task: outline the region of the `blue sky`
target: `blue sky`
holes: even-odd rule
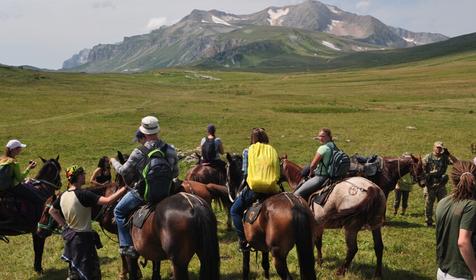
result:
[[[165,1],[161,0],[0,0],[0,63],[11,65],[30,65],[52,69],[57,69],[62,66],[62,62],[84,48],[89,48],[100,43],[113,43],[122,41],[123,37],[146,33],[162,24],[171,25],[195,9],[207,10],[216,9],[235,14],[244,14],[256,12],[271,6],[282,6],[296,4],[303,1],[289,0],[203,0],[198,1],[184,0]],[[473,13],[476,9],[476,0],[401,0],[397,1],[383,0],[327,0],[321,2],[334,5],[344,10],[363,15],[372,15],[387,24],[413,31],[433,32],[453,36],[476,32],[476,18]]]

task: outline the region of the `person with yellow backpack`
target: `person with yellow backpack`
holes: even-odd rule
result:
[[[236,198],[230,210],[232,220],[239,238],[239,242],[240,250],[244,251],[249,250],[250,247],[245,237],[242,220],[244,211],[258,198],[264,198],[270,195],[280,192],[278,181],[280,177],[280,171],[279,158],[275,149],[270,145],[268,136],[263,128],[254,128],[251,133],[251,145],[243,151],[243,164],[242,169],[246,183],[246,185],[241,192]]]

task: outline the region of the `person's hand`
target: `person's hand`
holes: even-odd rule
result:
[[[29,162],[28,169],[34,169],[37,165],[37,163],[35,161],[31,160]]]
[[[110,157],[112,158],[109,158],[109,163],[112,164],[112,162],[116,160],[114,157]]]
[[[448,155],[450,155],[450,153],[448,149],[446,147],[443,152],[443,154]]]
[[[395,190],[400,190],[400,189],[399,185],[396,185]]]

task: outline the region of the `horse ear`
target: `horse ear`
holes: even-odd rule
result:
[[[60,158],[59,153],[56,158],[56,161],[59,161],[59,156]]]
[[[117,151],[117,157],[119,160],[119,161],[121,164],[125,162],[123,154],[119,151]]]
[[[288,159],[288,155],[285,153],[282,157],[282,159]]]
[[[40,155],[39,157],[42,161],[44,163],[47,161],[42,157]]]
[[[226,156],[227,159],[230,163],[232,161],[232,157],[231,156],[227,151]]]

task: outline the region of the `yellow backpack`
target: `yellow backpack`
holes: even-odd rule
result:
[[[249,146],[248,153],[247,182],[249,186],[254,192],[263,193],[276,193],[280,191],[277,183],[280,177],[280,168],[278,155],[275,149],[269,144],[256,143]]]

